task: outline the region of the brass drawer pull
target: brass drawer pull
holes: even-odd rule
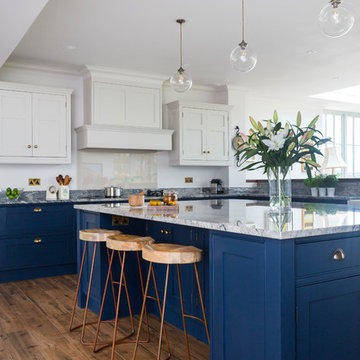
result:
[[[35,240],[34,238],[34,243],[38,243],[37,244],[42,242],[42,239],[38,238],[36,238]]]
[[[27,149],[28,147],[30,150],[31,146],[32,145],[27,145]]]
[[[165,230],[162,229],[161,232],[162,234],[169,235],[171,234],[171,231]]]
[[[345,258],[345,254],[343,250],[343,249],[338,248],[340,249],[337,249],[333,252],[332,257],[334,261],[338,261],[346,259]]]
[[[35,209],[34,207],[34,212],[42,212],[42,208],[38,207],[36,207]]]
[[[37,149],[38,147],[38,145],[34,145],[34,148]]]

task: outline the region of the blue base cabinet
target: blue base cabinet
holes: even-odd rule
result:
[[[69,204],[29,204],[25,205],[14,205],[0,208],[0,282],[14,281],[40,277],[52,276],[72,273],[76,273],[76,240],[74,232],[75,226],[73,206]]]
[[[317,360],[321,359],[332,360],[353,360],[360,359],[360,276],[356,276],[348,278],[311,285],[301,287],[297,289],[297,310],[298,314],[297,331],[297,360]]]

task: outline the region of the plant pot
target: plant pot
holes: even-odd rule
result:
[[[327,196],[330,197],[334,197],[335,195],[335,187],[328,187],[327,190]]]
[[[311,196],[316,197],[318,197],[318,189],[317,187],[314,187],[310,188],[311,192]]]
[[[319,196],[322,197],[326,197],[326,188],[324,187],[320,187],[318,188],[319,194]]]
[[[277,167],[269,169],[268,174],[269,188],[270,210],[276,212],[282,211],[281,212],[291,209],[292,191],[292,186],[291,179],[290,168]]]

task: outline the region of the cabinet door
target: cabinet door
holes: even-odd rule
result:
[[[201,110],[188,108],[183,108],[182,113],[182,137],[181,142],[182,154],[182,158],[186,160],[206,160],[206,112]]]
[[[61,95],[37,94],[33,94],[33,156],[38,157],[66,157],[66,149],[67,141],[66,101],[66,97]]]
[[[160,90],[158,89],[107,83],[94,82],[94,123],[103,125],[124,126],[145,127],[158,128],[161,126],[160,121]]]
[[[298,322],[297,327],[297,360],[349,360],[360,359],[360,276],[301,287],[297,291]]]
[[[265,360],[265,337],[266,333],[265,322],[265,257],[263,244],[254,242],[240,240],[238,236],[223,235],[214,233],[210,238],[210,278],[211,310],[210,325],[212,338],[217,340],[211,342],[211,359],[222,360]],[[270,359],[282,359],[274,356]]]
[[[207,160],[225,160],[225,161],[229,159],[229,138],[228,113],[224,111],[206,111],[206,140]]]
[[[23,157],[28,157],[32,156],[32,123],[31,100],[31,93],[12,91],[0,91],[0,132],[1,136],[0,147],[0,156]]]

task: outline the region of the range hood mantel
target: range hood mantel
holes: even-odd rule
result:
[[[120,69],[86,66],[83,73],[84,81],[84,125],[76,129],[77,135],[77,149],[114,149],[145,150],[172,150],[172,130],[162,130],[162,84],[164,79],[148,74],[128,72]]]
[[[140,150],[163,150],[167,151],[172,149],[172,138],[173,130],[154,129],[148,128],[143,128],[97,125],[85,125],[75,129],[77,136],[77,147],[79,150],[86,149],[117,149]]]

